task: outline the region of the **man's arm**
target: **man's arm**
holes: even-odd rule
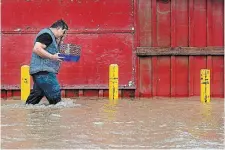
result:
[[[36,42],[33,49],[33,52],[39,56],[43,58],[46,58],[57,61],[62,61],[58,55],[58,53],[57,53],[53,55],[48,52],[45,50],[46,47],[47,46],[39,42]]]

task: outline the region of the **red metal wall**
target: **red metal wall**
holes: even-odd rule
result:
[[[223,46],[223,26],[224,4],[223,0],[172,0],[165,3],[160,0],[65,0],[49,0],[45,1],[31,0],[1,0],[2,12],[1,63],[1,97],[20,96],[20,67],[25,64],[29,64],[34,39],[37,32],[42,28],[49,26],[58,19],[64,19],[68,24],[70,28],[68,35],[65,42],[71,42],[81,45],[82,49],[82,55],[81,60],[77,63],[72,63],[64,62],[59,73],[59,81],[62,86],[62,95],[67,97],[82,96],[108,96],[108,68],[111,63],[115,63],[119,65],[119,70],[120,96],[124,97],[129,96],[134,96],[134,90],[136,96],[199,96],[200,88],[200,68],[211,68],[211,94],[215,97],[224,97],[224,66],[223,62],[224,56],[166,56],[138,57],[135,53],[137,47],[180,47],[178,46],[194,47]],[[130,80],[134,85],[128,86]]]
[[[149,1],[143,0],[139,0],[139,33],[140,47],[198,47],[223,46],[224,36],[224,23],[223,19],[224,13],[224,4],[223,0],[173,0],[166,2],[162,0],[153,0]],[[140,57],[139,62],[139,80],[138,87],[140,96],[173,96],[177,97],[184,96],[200,96],[200,69],[204,69],[207,68],[211,70],[211,96],[216,97],[224,97],[224,56],[153,56],[151,57]]]
[[[82,46],[82,55],[80,61],[77,63],[73,63],[63,62],[59,75],[59,81],[62,86],[62,89],[75,89],[73,90],[63,90],[62,95],[73,96],[79,95],[90,96],[107,96],[108,80],[108,75],[109,65],[115,63],[119,65],[119,77],[120,87],[123,89],[134,89],[134,86],[126,88],[129,81],[134,82],[135,61],[134,44],[134,37],[133,33],[134,29],[133,2],[132,0],[125,0],[121,1],[115,0],[82,0],[78,1],[72,0],[50,0],[46,1],[30,0],[2,0],[2,75],[1,73],[2,83],[2,95],[14,95],[11,90],[13,89],[18,91],[20,87],[20,67],[25,64],[29,64],[34,39],[37,32],[41,29],[50,26],[55,20],[63,18],[68,24],[70,29],[65,42],[75,43]],[[101,88],[101,92],[97,90]],[[6,92],[7,88],[10,91]]]

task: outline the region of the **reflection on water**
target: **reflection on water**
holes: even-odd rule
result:
[[[3,149],[24,148],[47,148],[61,149],[72,148],[70,149],[79,148],[89,149],[92,148],[137,148],[135,149],[145,148],[223,148],[224,134],[224,108],[223,99],[212,99],[210,104],[206,104],[200,103],[199,99],[135,99],[131,100],[127,99],[120,99],[117,105],[113,105],[109,104],[107,99],[89,98],[82,98],[74,100],[67,99],[56,105],[48,105],[45,101],[37,105],[24,105],[22,101],[16,101],[10,100],[6,101],[2,101],[1,112],[1,145]]]

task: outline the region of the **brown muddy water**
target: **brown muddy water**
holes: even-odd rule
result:
[[[129,149],[133,148],[138,149],[154,149],[161,148],[166,149],[177,148],[181,149],[192,148],[199,148],[203,149],[207,148],[224,149],[224,99],[212,99],[210,104],[206,104],[200,103],[199,98],[189,99],[171,99],[167,98],[147,99],[120,99],[116,106],[110,106],[107,99],[91,98],[80,98],[78,99],[65,99],[57,105],[47,105],[47,101],[43,101],[37,105],[25,105],[21,100],[13,100],[1,101],[1,149],[33,149],[31,148],[39,149],[74,149],[78,148],[85,149],[91,149],[95,148],[102,149],[114,148],[119,149],[124,148]]]

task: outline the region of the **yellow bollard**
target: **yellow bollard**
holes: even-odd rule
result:
[[[210,70],[206,69],[201,69],[201,74],[200,72],[201,76],[201,82],[200,80],[201,84],[201,97],[200,95],[201,99],[201,102],[210,102]]]
[[[118,103],[118,65],[116,64],[111,64],[109,68],[109,98],[110,104],[114,104],[114,105]]]
[[[29,66],[27,65],[23,65],[21,68],[21,99],[22,101],[26,101],[30,93],[30,81]]]

